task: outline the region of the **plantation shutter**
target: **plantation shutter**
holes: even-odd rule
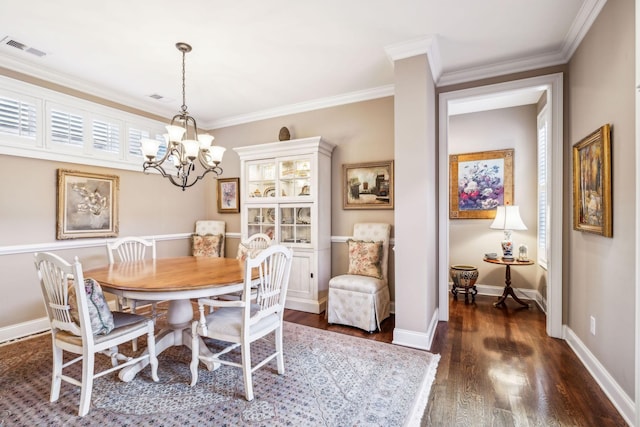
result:
[[[51,140],[56,143],[78,147],[83,147],[83,120],[82,116],[59,110],[53,109],[51,111]]]
[[[0,133],[10,135],[23,137],[31,139],[35,139],[36,135],[36,108],[35,104],[25,102],[5,97],[0,97]]]
[[[548,122],[547,109],[545,108],[540,114],[538,118],[538,190],[538,262],[545,267],[547,263],[548,251],[547,247],[548,243],[548,193],[547,189],[548,181]]]
[[[120,125],[100,120],[93,120],[92,134],[93,140],[93,145],[95,149],[111,153],[118,154],[120,149]]]

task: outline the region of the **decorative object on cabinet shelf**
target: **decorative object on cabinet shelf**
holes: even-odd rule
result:
[[[263,193],[264,197],[275,197],[276,195],[275,187],[269,187],[263,191],[265,192]]]
[[[611,179],[612,173],[610,124],[605,124],[597,130],[573,145],[573,226],[575,230],[588,232],[608,237],[613,237],[612,222],[612,192]]]
[[[304,185],[306,186],[303,186],[301,191],[299,195],[301,196],[306,195],[310,195],[310,187],[308,185]]]
[[[514,150],[510,149],[462,154],[454,154],[449,156],[450,176],[450,204],[449,215],[451,219],[493,219],[496,214],[496,208],[500,205],[509,205],[513,203],[513,166]]]
[[[239,178],[219,178],[217,181],[217,201],[218,213],[238,213],[240,210],[240,189]]]
[[[297,212],[297,223],[300,224],[311,224],[310,212],[310,208],[299,208]]]
[[[143,170],[154,169],[176,186],[181,187],[183,191],[188,187],[192,186],[210,172],[219,177],[224,170],[219,166],[226,148],[212,145],[214,137],[207,134],[199,134],[196,121],[187,111],[185,91],[185,55],[193,49],[190,45],[179,41],[175,46],[182,54],[182,104],[180,112],[173,117],[170,124],[166,128],[168,133],[164,135],[166,150],[161,159],[156,158],[161,141],[157,139],[149,139],[145,138],[140,141],[143,154],[147,159],[143,164]],[[201,174],[194,178],[190,174],[195,171],[195,163],[196,157],[204,170]],[[165,171],[163,164],[168,161],[167,166],[175,167],[175,171]]]
[[[393,161],[387,161],[353,164],[343,164],[343,209],[394,209],[393,170]]]
[[[279,132],[279,140],[282,141],[290,140],[291,139],[291,135],[289,129],[286,127],[282,127]]]
[[[504,238],[501,243],[503,254],[502,259],[508,261],[514,260],[513,251],[513,243],[511,239],[512,230],[527,230],[527,229],[520,216],[518,206],[511,206],[507,205],[497,207],[496,217],[490,227],[492,229],[497,229],[504,230]]]
[[[57,169],[57,199],[56,222],[56,236],[58,240],[79,238],[118,237],[119,226],[118,221],[118,203],[119,177],[115,175],[107,175],[74,171],[62,169]]]

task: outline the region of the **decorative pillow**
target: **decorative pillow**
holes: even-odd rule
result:
[[[220,257],[220,251],[223,239],[223,234],[211,235],[206,235],[202,236],[193,234],[192,237],[192,252],[193,256]]]
[[[237,255],[236,258],[243,261],[248,257],[253,258],[257,256],[263,249],[264,248],[251,248],[247,246],[242,243],[240,243],[238,247]]]
[[[91,328],[94,335],[105,335],[111,332],[115,328],[113,316],[109,308],[101,287],[98,282],[91,278],[85,278],[84,282],[84,286],[87,297],[88,310],[91,323]],[[69,289],[69,301],[71,316],[74,321],[79,324],[79,314],[75,289],[71,279]]]
[[[376,242],[348,239],[349,265],[349,269],[348,274],[368,276],[383,279],[381,265],[383,254],[383,241]]]

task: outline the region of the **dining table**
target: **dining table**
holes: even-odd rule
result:
[[[194,315],[192,299],[218,296],[243,290],[245,272],[244,261],[228,258],[186,256],[182,257],[149,259],[137,261],[119,262],[96,268],[85,270],[84,275],[92,278],[99,282],[104,291],[123,298],[156,301],[169,301],[167,316],[168,327],[156,332],[156,356],[172,346],[191,346],[191,325]],[[127,382],[132,380],[138,372],[148,365],[148,359],[122,369],[119,373],[120,380]],[[201,354],[211,356],[207,346],[203,344],[199,346]],[[210,371],[215,367],[206,365]],[[257,271],[252,279],[256,279],[258,275]]]

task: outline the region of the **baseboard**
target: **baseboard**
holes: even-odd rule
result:
[[[298,298],[288,295],[285,304],[285,308],[290,309],[312,313],[319,314],[326,310],[326,298],[322,299],[318,301]]]
[[[537,290],[522,288],[513,288],[516,294],[523,299],[531,300],[535,302],[542,311],[546,314],[546,300]],[[502,295],[504,290],[504,286],[487,285],[481,284],[477,284],[475,285],[479,295],[493,296],[498,297]],[[452,286],[452,283],[449,284],[449,290]],[[459,299],[464,297],[459,295]]]
[[[565,325],[564,330],[563,337],[569,346],[577,356],[585,367],[625,420],[631,426],[635,425],[635,416],[636,410],[634,402],[624,391],[599,361],[569,327]]]
[[[49,320],[45,317],[42,318],[16,324],[10,325],[6,327],[0,328],[0,344],[20,338],[50,330],[50,325]]]

